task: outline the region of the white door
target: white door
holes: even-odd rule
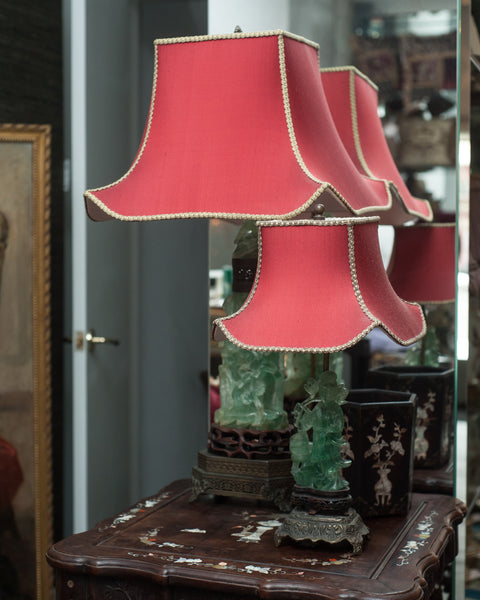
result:
[[[137,151],[151,88],[153,69],[153,39],[170,36],[161,29],[183,31],[185,17],[204,10],[197,0],[175,1],[176,23],[172,23],[170,2],[134,2],[127,0],[65,0],[71,12],[71,106],[72,308],[73,335],[72,360],[72,424],[73,531],[81,531],[123,510],[141,497],[152,494],[175,478],[189,477],[198,451],[206,445],[208,429],[208,397],[205,383],[208,366],[208,222],[182,220],[150,223],[92,222],[87,219],[82,196],[85,189],[111,183],[127,171]],[[98,336],[118,340],[120,345],[96,344],[91,352],[85,337],[91,329]]]
[[[118,178],[130,163],[137,140],[132,140],[133,122],[132,109],[135,105],[134,87],[130,76],[135,58],[134,15],[129,1],[109,0],[100,3],[83,0],[70,2],[71,42],[70,67],[71,123],[72,297],[72,386],[73,530],[80,531],[128,506],[132,496],[132,484],[135,480],[136,417],[135,412],[135,341],[130,334],[135,325],[135,294],[136,286],[132,285],[132,258],[136,242],[136,228],[119,222],[94,223],[87,220],[82,195],[86,188],[105,184]],[[87,336],[93,331],[95,336],[119,341],[118,345],[88,342]]]

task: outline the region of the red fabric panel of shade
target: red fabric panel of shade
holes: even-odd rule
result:
[[[191,213],[208,213],[250,215],[281,215],[295,210],[310,199],[320,185],[303,173],[292,151],[284,110],[279,63],[278,36],[254,38],[227,39],[156,45],[157,81],[151,107],[151,125],[141,159],[123,181],[94,193],[99,200],[119,215],[133,216],[180,215]]]
[[[257,272],[256,283],[249,298],[237,314],[217,321],[234,343],[254,349],[298,350],[322,352],[331,351],[353,345],[368,333],[375,325],[381,326],[400,343],[410,343],[424,334],[425,328],[422,312],[419,306],[405,303],[396,296],[389,282],[381,259],[376,222],[362,220],[354,228],[354,266],[350,260],[348,228],[346,224],[313,224],[309,221],[261,226],[261,259]],[[363,300],[368,310],[364,310],[361,298],[354,292],[355,271]]]
[[[381,120],[378,114],[378,98],[377,91],[373,85],[353,68],[322,71],[322,79],[328,105],[337,130],[350,157],[357,168],[361,173],[370,174],[380,179],[393,182],[399,195],[405,212],[410,213],[430,221],[432,217],[431,207],[427,201],[413,197],[404,182],[393,159],[384,134]],[[358,139],[362,160],[355,142],[354,131],[357,127]],[[357,119],[354,123],[353,110]]]
[[[336,131],[323,91],[316,47],[278,32],[270,35],[236,37],[225,39],[201,39],[189,38],[171,43],[156,43],[156,80],[152,93],[150,119],[136,160],[127,174],[113,184],[86,192],[87,211],[92,219],[121,218],[134,220],[202,216],[261,218],[290,217],[300,213],[323,191],[322,201],[331,213],[342,215],[383,212],[390,205],[390,194],[386,182],[373,180],[358,172]],[[281,72],[282,40],[284,44],[287,94],[283,96]],[[290,138],[285,108],[290,104],[293,129]],[[302,156],[295,154],[296,143]]]
[[[425,224],[399,228],[395,228],[395,239],[394,248],[388,269],[390,281],[396,292],[401,298],[423,304],[431,304],[455,301],[456,259],[455,245],[456,241],[455,223],[430,224]]]

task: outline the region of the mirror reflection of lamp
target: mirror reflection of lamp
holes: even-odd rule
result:
[[[416,469],[445,469],[450,479],[450,486],[453,490],[453,479],[450,470],[452,464],[453,440],[454,370],[452,366],[453,358],[442,354],[439,332],[441,328],[447,333],[443,337],[453,336],[453,312],[455,298],[456,258],[456,226],[453,221],[417,224],[395,228],[395,242],[389,266],[387,270],[390,282],[398,295],[406,301],[420,303],[424,308],[428,327],[426,336],[417,344],[408,349],[405,364],[380,366],[369,370],[366,379],[366,383],[377,388],[411,392],[417,394],[417,410],[414,465]],[[438,325],[433,318],[437,317]]]
[[[384,134],[382,122],[378,114],[378,88],[368,77],[353,66],[320,69],[329,109],[339,134],[349,155],[359,171],[370,177],[384,179],[390,181],[398,201],[398,213],[395,219],[390,218],[391,222],[397,224],[402,221],[402,214],[432,222],[433,212],[429,202],[415,197],[409,191],[394,161]]]
[[[439,366],[440,344],[437,336],[438,330],[431,321],[430,315],[436,307],[452,305],[455,301],[455,284],[456,268],[455,261],[456,227],[454,222],[437,222],[433,223],[424,223],[400,227],[395,227],[395,238],[393,250],[387,271],[392,285],[398,295],[404,300],[421,304],[424,308],[429,327],[420,347],[416,346],[410,353],[409,364],[416,365]]]
[[[399,344],[408,345],[425,336],[426,326],[422,310],[418,305],[405,302],[395,294],[384,269],[378,239],[378,218],[327,219],[321,220],[267,221],[259,222],[259,265],[252,291],[244,305],[234,314],[215,321],[214,337],[218,340],[224,338],[242,348],[262,352],[300,352],[328,354],[353,346],[377,326]],[[343,540],[351,542],[355,552],[359,552],[367,531],[356,511],[352,508],[348,485],[340,473],[347,464],[341,453],[344,418],[340,407],[346,396],[346,390],[336,382],[336,375],[328,369],[328,361],[324,372],[309,384],[307,391],[310,396],[296,408],[297,433],[291,438],[293,473],[296,484],[292,497],[294,508],[275,535],[277,544],[286,536],[298,541],[325,541],[333,543]]]

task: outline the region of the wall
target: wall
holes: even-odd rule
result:
[[[274,0],[209,0],[209,33],[226,33],[233,32],[235,26],[239,25],[243,31],[254,31],[274,29],[283,29],[305,37],[320,44],[320,62],[322,66],[332,66],[350,63],[349,46],[344,42],[349,38],[351,30],[352,4],[351,0],[301,0]]]
[[[62,528],[62,500],[61,487],[63,468],[61,451],[63,436],[63,358],[62,354],[63,320],[63,212],[64,207],[62,185],[63,129],[62,116],[62,27],[61,0],[46,0],[39,5],[26,0],[0,0],[0,71],[2,75],[0,86],[0,123],[21,123],[50,124],[52,128],[52,156],[51,222],[52,242],[51,250],[52,308],[52,389],[53,405],[52,410],[54,441],[55,517],[55,536],[60,535]]]
[[[85,52],[85,89],[80,88],[81,103],[73,93],[66,115],[74,134],[67,156],[76,157],[71,166],[73,176],[85,166],[85,181],[80,187],[74,177],[71,201],[73,217],[72,238],[85,227],[85,248],[79,251],[74,241],[71,253],[80,259],[66,276],[76,281],[85,265],[87,273],[84,287],[75,283],[68,304],[81,305],[78,299],[86,295],[85,331],[92,326],[98,335],[120,339],[119,347],[98,346],[93,353],[73,351],[73,365],[78,365],[81,352],[88,366],[80,366],[80,378],[74,370],[65,388],[73,381],[73,409],[67,420],[68,441],[74,440],[64,466],[68,474],[73,463],[73,477],[64,488],[74,508],[72,518],[66,518],[65,533],[83,528],[124,509],[142,496],[151,494],[176,477],[189,477],[198,450],[207,443],[207,390],[201,378],[207,371],[208,309],[207,222],[125,223],[115,221],[96,223],[86,220],[82,197],[84,189],[109,184],[125,174],[133,160],[141,138],[150,99],[153,70],[153,39],[187,33],[204,33],[206,29],[206,2],[199,0],[182,1],[84,0],[86,36],[78,35],[83,13],[72,19],[70,37],[66,34],[66,50],[74,37],[79,45],[72,50],[80,65],[72,80],[76,85],[82,77],[81,61]],[[66,13],[80,8],[77,2],[65,0]],[[70,239],[70,213],[65,224]],[[85,143],[85,157],[77,154]],[[86,127],[82,130],[83,110]]]
[[[139,330],[141,336],[139,346],[139,430],[138,451],[139,469],[138,490],[140,496],[154,493],[162,486],[176,479],[190,476],[192,467],[196,462],[196,452],[206,446],[208,429],[208,397],[205,383],[208,366],[208,221],[178,220],[176,221],[143,223],[139,225]],[[207,2],[202,0],[144,0],[140,5],[140,123],[144,123],[151,95],[153,66],[153,39],[207,33]]]

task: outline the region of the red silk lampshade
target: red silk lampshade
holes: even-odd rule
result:
[[[395,207],[391,184],[359,171],[342,143],[329,110],[319,69],[318,45],[283,31],[265,32],[155,40],[155,68],[150,110],[143,138],[135,160],[127,173],[113,184],[85,192],[87,211],[92,220],[118,219],[131,221],[197,217],[237,219],[291,218],[302,215],[321,196],[327,212],[336,215],[379,215],[387,222],[401,223],[409,219],[409,215]],[[393,209],[396,215],[393,222],[388,215]]]
[[[429,224],[424,223],[411,226],[395,227],[395,242],[388,270],[390,282],[398,295],[405,300],[425,304],[435,304],[451,302],[455,302],[455,286],[456,272],[455,255],[456,234],[455,223],[435,223]]]
[[[369,218],[333,219],[320,220],[269,221],[259,222],[259,261],[254,285],[247,300],[240,310],[230,316],[215,320],[215,339],[226,338],[245,349],[286,352],[290,351],[330,353],[352,346],[375,327],[379,327],[401,345],[409,345],[424,336],[426,329],[423,313],[418,305],[405,302],[396,295],[389,281],[382,262],[378,238],[378,218]]]
[[[401,223],[402,214],[409,214],[413,218],[432,221],[433,215],[429,201],[413,197],[404,182],[394,161],[384,135],[381,121],[378,114],[378,90],[374,83],[354,67],[342,67],[321,70],[322,81],[330,111],[340,136],[349,155],[359,172],[371,177],[392,182],[398,202],[393,205],[400,214],[390,213],[390,224]]]

